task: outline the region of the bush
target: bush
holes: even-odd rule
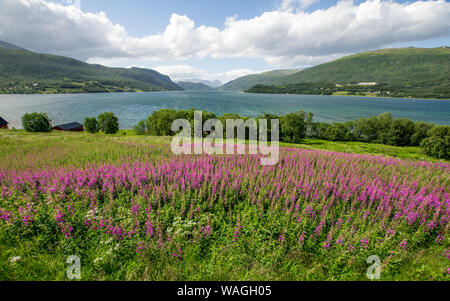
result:
[[[333,123],[332,125],[328,127],[325,133],[325,137],[329,140],[334,141],[347,141],[349,140],[349,136],[350,134],[348,128],[342,123]]]
[[[424,139],[421,144],[421,147],[427,155],[441,159],[450,159],[450,135],[449,137],[448,135],[446,139],[444,139],[440,137],[435,136]]]
[[[134,129],[137,135],[146,135],[147,133],[147,129],[145,121],[140,121],[135,127],[134,125]]]
[[[98,124],[96,118],[89,118],[89,117],[85,119],[84,123],[84,127],[87,132],[92,133],[97,133],[98,131]]]
[[[30,132],[50,132],[52,131],[52,127],[51,122],[48,117],[47,114],[43,113],[26,113],[22,118],[22,125],[25,131]]]
[[[414,133],[411,137],[411,145],[414,146],[420,146],[421,143],[427,136],[428,131],[432,128],[433,125],[425,122],[419,121],[420,122],[415,122],[415,128]]]
[[[411,145],[411,138],[414,133],[415,129],[415,125],[411,120],[407,119],[394,119],[391,124],[390,128],[387,134],[387,144],[395,146],[407,146]]]
[[[306,114],[302,111],[297,111],[299,112],[287,114],[281,117],[280,123],[281,131],[281,139],[286,142],[297,143],[306,137],[307,126],[306,123]]]
[[[100,114],[98,117],[98,130],[102,131],[106,134],[116,134],[119,130],[119,125],[118,118],[111,112],[107,112]]]
[[[433,126],[428,132],[428,138],[424,139],[421,144],[421,147],[427,155],[442,159],[450,159],[450,126]]]

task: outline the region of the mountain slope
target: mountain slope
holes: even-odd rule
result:
[[[407,85],[408,83],[429,82],[441,82],[449,79],[450,75],[450,48],[444,47],[430,49],[418,48],[387,49],[372,51],[349,56],[324,64],[316,66],[294,74],[279,78],[272,85],[280,85],[304,83],[331,83],[348,84],[364,82],[375,82],[392,85]]]
[[[99,65],[88,64],[74,59],[65,57],[45,54],[40,54],[22,50],[11,49],[0,47],[0,91],[11,91],[11,86],[16,87],[16,86],[25,87],[35,82],[39,83],[40,87],[44,87],[48,88],[46,91],[61,89],[65,92],[96,92],[123,91],[151,91],[174,90],[183,90],[168,77],[150,69],[133,68],[129,69],[121,68],[111,68]]]
[[[185,79],[182,81],[186,82],[197,83],[201,83],[213,88],[217,88],[222,86],[224,84],[218,80],[210,81],[211,80],[195,79]]]
[[[9,50],[17,50],[28,51],[28,50],[7,42],[3,41],[0,40],[0,48],[3,48]]]
[[[198,83],[183,81],[179,81],[181,82],[177,82],[177,86],[178,85],[184,89],[190,91],[213,91],[215,90],[211,87],[202,83]]]
[[[244,91],[256,85],[262,84],[265,85],[272,85],[276,83],[279,79],[297,73],[301,69],[289,69],[285,70],[277,70],[266,72],[259,74],[253,74],[238,78],[220,87],[220,90],[240,91]]]

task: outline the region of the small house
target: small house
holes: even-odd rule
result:
[[[8,129],[8,125],[9,123],[1,117],[0,118],[0,129]]]
[[[53,127],[53,130],[62,131],[81,132],[84,131],[84,128],[82,124],[75,122],[70,123],[61,125],[56,125],[58,126]]]

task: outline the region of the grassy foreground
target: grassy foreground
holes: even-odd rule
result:
[[[449,229],[449,164],[423,156],[419,148],[402,148],[371,144],[307,140],[301,145],[282,145],[280,164],[273,167],[261,167],[258,156],[173,156],[168,146],[170,138],[133,136],[130,130],[111,136],[70,133],[28,134],[21,131],[0,131],[0,280],[66,280],[67,258],[72,255],[80,256],[83,280],[366,280],[367,258],[372,255],[378,255],[382,262],[381,280],[447,280],[450,266]]]

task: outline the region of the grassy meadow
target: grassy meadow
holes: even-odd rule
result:
[[[301,144],[281,144],[280,161],[276,166],[260,166],[259,155],[195,156],[175,156],[170,149],[171,137],[134,136],[133,131],[122,131],[115,135],[52,132],[47,134],[30,134],[22,131],[0,130],[0,280],[66,280],[67,258],[73,254],[81,258],[81,280],[367,280],[368,256],[375,255],[382,259],[381,280],[448,280],[450,271],[449,221],[450,217],[450,163],[426,156],[416,147],[400,147],[354,142],[344,143],[307,139]]]

